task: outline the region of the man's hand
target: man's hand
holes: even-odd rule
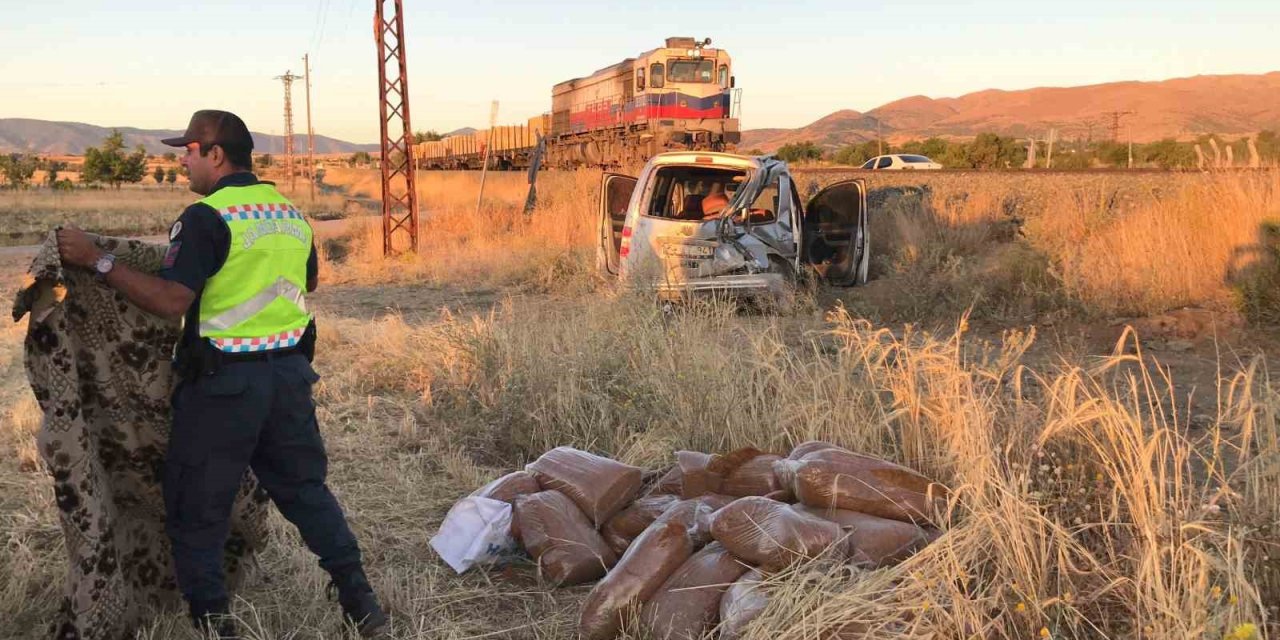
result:
[[[64,264],[88,268],[92,268],[104,252],[95,245],[86,233],[73,225],[57,230],[57,239],[60,256]]]

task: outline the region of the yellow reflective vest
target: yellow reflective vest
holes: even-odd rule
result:
[[[230,245],[227,257],[221,269],[206,282],[200,301],[199,316],[199,335],[219,350],[230,353],[260,352],[293,347],[297,344],[311,319],[305,303],[307,267],[313,236],[310,226],[296,208],[271,185],[224,186],[200,201],[214,209],[230,229]]]

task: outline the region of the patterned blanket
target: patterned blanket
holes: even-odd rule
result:
[[[24,344],[26,370],[44,418],[36,444],[51,475],[68,557],[63,603],[49,631],[57,639],[110,640],[132,637],[146,610],[142,604],[164,609],[181,603],[173,575],[169,542],[164,532],[164,507],[160,485],[169,430],[171,389],[170,355],[179,334],[178,325],[143,312],[83,269],[62,269],[54,233],[50,234],[31,266],[26,284],[18,294],[12,313],[15,321],[32,314]],[[236,502],[226,558],[228,581],[233,588],[242,574],[241,567],[266,540],[267,498],[247,471]],[[119,262],[152,273],[159,268],[166,248],[136,241],[102,237],[95,239],[101,247],[116,254]]]

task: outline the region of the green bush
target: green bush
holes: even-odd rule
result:
[[[824,152],[820,147],[811,141],[786,144],[777,151],[776,156],[780,159],[787,162],[814,161],[822,159]]]

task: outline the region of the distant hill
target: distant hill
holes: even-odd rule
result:
[[[162,144],[159,140],[180,135],[181,130],[150,130],[131,127],[108,127],[72,122],[58,122],[19,118],[0,118],[0,152],[22,152],[52,155],[81,155],[87,147],[97,146],[115,129],[122,132],[127,149],[142,144],[150,154],[161,154],[175,150]],[[378,144],[357,144],[319,135],[315,135],[315,150],[317,154],[348,153],[360,151],[374,152],[379,150]],[[284,153],[284,137],[253,132],[256,153]],[[294,151],[306,151],[306,135],[294,135]]]
[[[1043,137],[1051,127],[1057,128],[1059,138],[1109,139],[1115,111],[1132,111],[1121,119],[1120,139],[1148,142],[1166,138],[1189,139],[1201,134],[1248,135],[1265,129],[1280,130],[1280,71],[1259,75],[1200,76],[1155,82],[1121,82],[1066,88],[1039,88],[1015,91],[987,90],[952,98],[907,97],[864,112],[840,110],[799,129],[761,129],[744,131],[740,148],[772,151],[791,142],[811,141],[829,148],[876,139],[878,130],[891,142],[931,137],[971,137],[984,132],[1021,137],[1029,135]]]

